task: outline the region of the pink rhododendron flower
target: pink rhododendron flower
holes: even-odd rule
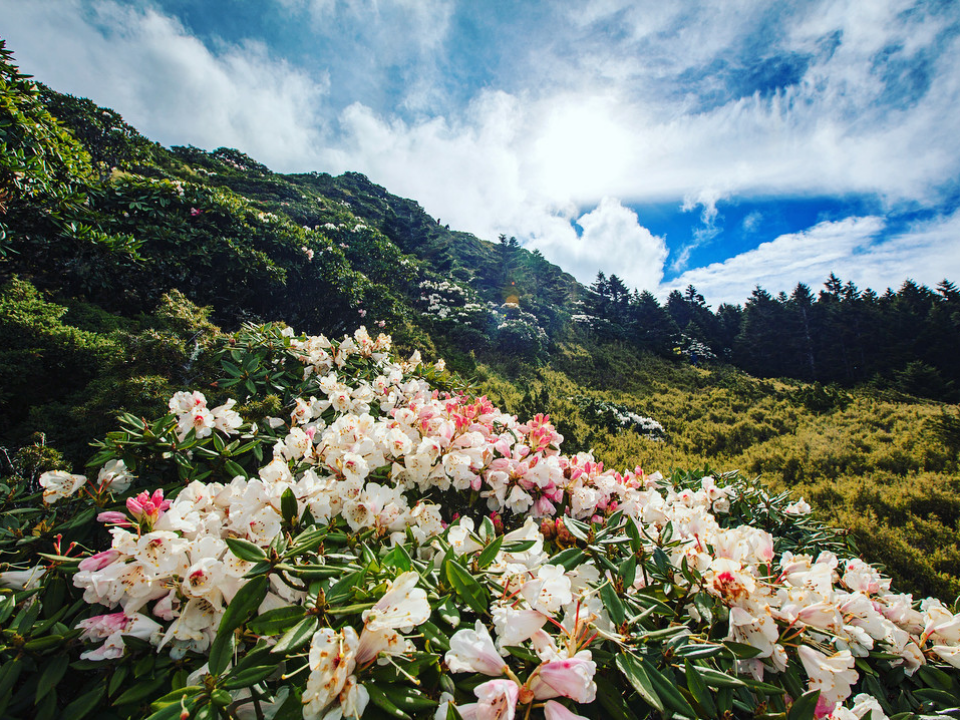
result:
[[[546,720],[588,720],[584,716],[574,713],[558,702],[549,699],[544,706],[544,712]]]
[[[592,703],[596,698],[597,686],[593,679],[596,671],[596,664],[592,659],[591,651],[586,650],[578,653],[575,657],[545,662],[539,667],[539,672],[531,683],[530,689],[534,692],[536,699],[546,699],[560,696],[569,698],[581,703]]]
[[[150,525],[156,522],[171,505],[171,501],[164,499],[163,489],[157,489],[151,494],[146,491],[142,492],[134,498],[128,498],[126,502],[126,506],[133,517],[138,520],[147,522]]]

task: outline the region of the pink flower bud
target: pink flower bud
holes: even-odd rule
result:
[[[99,552],[81,561],[78,566],[80,571],[98,571],[112,563],[120,557],[121,553],[116,550],[111,549]]]
[[[100,522],[119,525],[125,527],[131,526],[130,519],[124,513],[116,511],[107,511],[99,514],[96,519]]]

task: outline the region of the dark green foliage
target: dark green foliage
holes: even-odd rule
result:
[[[73,309],[45,300],[33,285],[16,277],[0,289],[0,433],[1,442],[21,446],[32,432],[42,431],[75,462],[83,462],[89,453],[87,445],[114,425],[116,413],[154,414],[164,407],[172,391],[206,376],[211,361],[205,357],[220,331],[205,318],[209,312],[195,306],[176,290],[162,298],[153,315],[134,320],[111,315],[103,310],[79,302]]]

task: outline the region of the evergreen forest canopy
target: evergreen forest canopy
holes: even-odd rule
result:
[[[602,273],[589,288],[506,236],[494,244],[454,230],[359,174],[277,174],[235,149],[161,148],[112,111],[32,82],[0,47],[0,445],[4,446],[0,542],[1,708],[9,717],[324,717],[435,717],[473,717],[485,703],[532,708],[551,720],[584,717],[856,717],[889,715],[946,711],[960,694],[958,608],[888,593],[889,581],[852,556],[858,544],[905,591],[949,599],[960,593],[960,417],[957,413],[960,292],[946,279],[934,291],[911,282],[879,295],[831,276],[817,295],[804,285],[776,298],[759,288],[741,305],[710,309],[695,288],[672,293],[665,304]],[[156,582],[168,589],[197,569],[202,537],[171,520],[194,511],[223,530],[194,585],[163,597],[97,578],[143,561],[132,548],[103,550],[128,527],[141,537],[164,531],[187,558]],[[506,611],[496,569],[522,563],[540,585],[517,587],[522,610],[562,621],[560,595],[595,614],[596,628],[565,620],[539,645],[498,625],[496,654],[510,670],[470,664],[458,646],[485,652],[493,643],[482,621]],[[825,620],[788,588],[790,573],[809,573],[828,605],[861,593],[889,610],[883,619],[861,616],[869,640],[849,629],[852,605]],[[387,422],[428,408],[423,428],[346,447],[359,413]],[[745,543],[741,558],[681,556],[694,540],[689,511],[722,543]],[[469,436],[454,452],[415,450],[438,415]],[[356,664],[324,695],[322,643],[339,646]],[[325,483],[358,480],[363,510],[328,499]],[[777,591],[775,619],[751,620],[759,578]],[[623,508],[639,507],[634,490],[662,510],[643,535]],[[408,623],[375,625],[368,611],[396,612],[404,587]],[[536,466],[557,468],[556,484],[523,485],[519,479]],[[281,662],[302,675],[285,692],[275,670]],[[771,572],[772,553],[811,557]],[[202,505],[205,482],[233,498]],[[120,602],[127,616],[97,615],[91,607]],[[822,518],[851,529],[836,532],[810,516],[802,492]],[[534,692],[541,673],[563,689]],[[414,351],[447,363],[400,360]],[[613,475],[603,467],[647,467]],[[547,523],[522,525],[526,513]],[[735,471],[762,475],[765,486]]]

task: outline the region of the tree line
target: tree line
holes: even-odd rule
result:
[[[685,352],[695,363],[716,358],[760,377],[786,377],[806,381],[849,386],[870,382],[906,393],[957,402],[960,368],[960,292],[955,284],[945,279],[934,290],[907,279],[898,291],[888,290],[882,295],[831,274],[818,294],[800,282],[791,293],[774,295],[758,286],[743,305],[721,304],[714,312],[692,284],[683,292],[674,289],[662,305],[650,291],[630,291],[620,277],[600,273],[592,285],[584,308],[592,331],[602,340],[621,340],[664,355]]]

